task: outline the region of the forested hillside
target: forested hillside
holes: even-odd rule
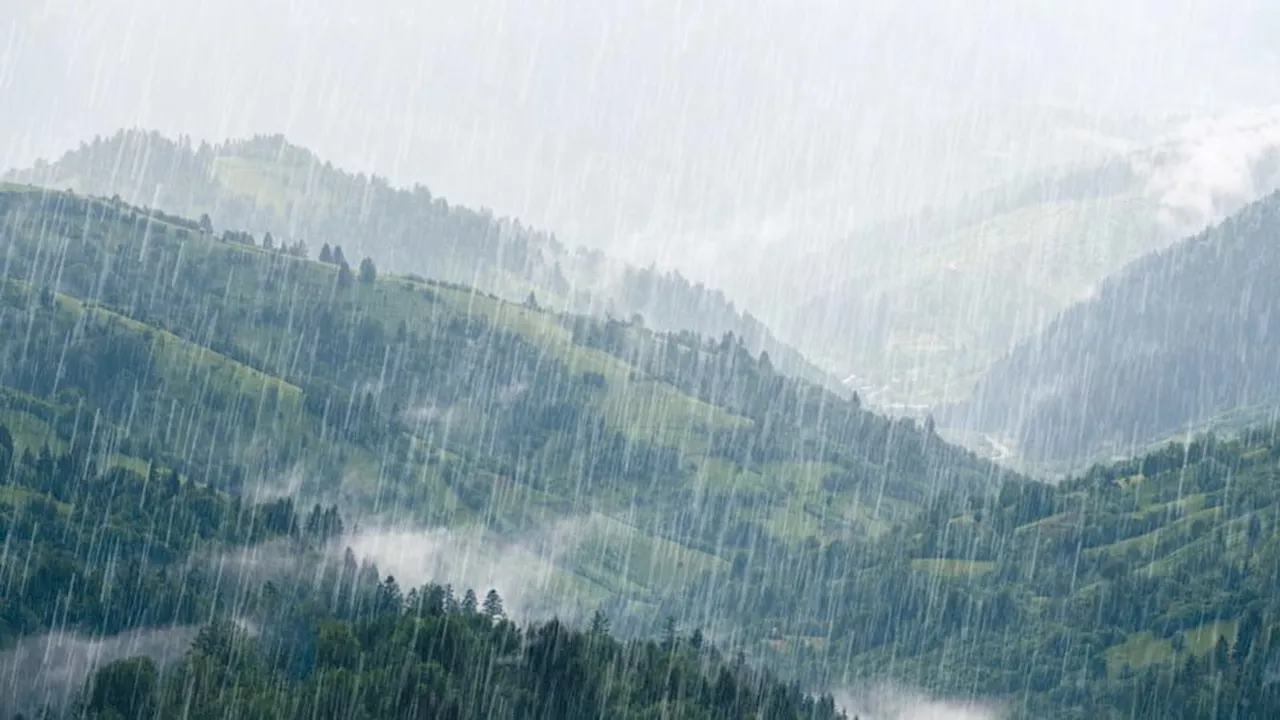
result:
[[[151,464],[141,473],[116,464],[120,458],[96,442],[88,415],[65,454],[23,452],[14,460],[12,434],[0,424],[0,529],[7,550],[0,558],[0,710],[5,717],[70,716],[90,718],[199,717],[429,718],[622,717],[730,718],[747,717],[824,719],[838,717],[831,697],[813,697],[719,652],[699,632],[670,629],[659,641],[618,641],[608,635],[609,617],[598,612],[589,629],[574,630],[555,620],[522,627],[506,619],[501,595],[430,584],[405,590],[375,565],[338,552],[345,527],[335,507],[296,513],[291,499],[252,505]],[[150,643],[122,639],[151,627]],[[269,567],[252,563],[261,554],[274,558]]]
[[[1273,591],[1280,581],[1280,425],[1267,425],[1228,440],[1207,436],[1116,465],[1099,466],[1058,486],[1013,479],[983,498],[940,497],[935,504],[872,543],[852,547],[842,543],[779,551],[764,564],[736,563],[730,575],[690,587],[685,603],[713,593],[763,636],[763,657],[823,687],[862,687],[887,675],[940,696],[981,699],[1012,717],[1097,718],[1273,717],[1280,709],[1280,602]],[[782,579],[776,568],[790,568]]]
[[[1280,230],[1280,195],[1272,195],[1200,235],[1136,262],[1102,287],[1095,297],[1067,311],[1034,340],[1021,346],[984,376],[971,404],[957,413],[955,421],[1011,436],[1020,454],[1031,460],[1082,460],[1101,454],[1126,455],[1162,437],[1196,428],[1224,414],[1251,411],[1264,417],[1280,400],[1280,386],[1274,373],[1280,362],[1280,256],[1275,240]]]
[[[378,264],[433,279],[460,283],[519,302],[533,292],[542,304],[564,310],[628,320],[637,315],[653,328],[664,331],[688,330],[715,337],[732,331],[752,352],[767,351],[782,370],[839,388],[838,384],[777,339],[762,323],[714,289],[687,280],[678,273],[630,266],[598,251],[565,247],[555,236],[490,212],[454,205],[420,185],[409,189],[394,188],[380,177],[346,173],[277,135],[194,147],[188,139],[172,140],[152,132],[122,131],[109,138],[98,138],[52,163],[7,175],[10,180],[106,197],[117,195],[126,201],[191,218],[207,215],[219,233],[225,230],[253,232],[260,242],[302,246],[314,258],[323,245],[337,246],[354,257],[371,256]]]
[[[909,421],[889,421],[845,398],[775,371],[767,354],[752,355],[732,334],[711,341],[691,333],[659,334],[629,323],[560,314],[502,301],[465,287],[382,275],[371,261],[305,260],[241,233],[205,234],[198,223],[73,194],[20,188],[0,192],[5,277],[0,292],[2,420],[11,428],[19,452],[66,448],[76,437],[77,418],[93,417],[95,437],[135,468],[154,462],[200,484],[231,495],[283,493],[347,505],[377,525],[412,528],[475,525],[501,537],[517,538],[569,518],[580,527],[555,569],[585,605],[622,596],[651,611],[697,572],[725,568],[733,552],[876,535],[946,488],[966,493],[994,484],[1003,472]]]
[[[1280,579],[1280,440],[1269,426],[1230,440],[1206,438],[1050,486],[1001,472],[911,422],[887,420],[818,387],[780,374],[731,335],[712,340],[508,303],[462,286],[390,276],[355,258],[304,259],[240,231],[213,235],[201,223],[71,193],[12,187],[0,192],[4,279],[0,294],[0,433],[3,644],[19,662],[38,633],[55,630],[97,635],[168,627],[192,647],[176,660],[125,643],[76,702],[104,718],[189,707],[210,715],[433,716],[599,716],[826,717],[833,705],[803,694],[892,679],[950,697],[983,699],[1018,717],[1267,717],[1278,707],[1273,678],[1280,610],[1270,591]],[[343,547],[362,538],[356,524],[452,527],[474,522],[512,539],[565,519],[582,521],[569,549],[551,561],[561,596],[524,607],[536,628],[494,619],[510,584],[491,599],[395,579]],[[26,707],[69,696],[65,686],[5,682],[9,699]],[[566,597],[602,610],[588,633],[550,622]],[[661,643],[604,639],[605,621],[632,637],[661,637]],[[760,678],[757,663],[796,683],[792,688]]]

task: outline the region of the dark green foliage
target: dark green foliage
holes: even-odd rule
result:
[[[117,718],[121,720],[146,717],[155,712],[156,696],[158,689],[158,671],[153,661],[145,656],[117,661],[103,667],[95,673],[85,708],[85,715],[95,718]]]
[[[502,600],[496,589],[490,589],[486,595],[482,608],[482,612],[486,615],[494,619],[502,617],[505,613]]]
[[[1236,717],[1270,717],[1280,710],[1280,688],[1267,679],[1280,658],[1280,482],[1280,426],[1266,426],[1230,440],[1208,436],[1134,460],[1096,468],[1057,487],[1013,479],[988,496],[937,495],[922,512],[869,545],[854,546],[838,541],[787,549],[757,539],[751,554],[687,592],[687,604],[712,597],[752,624],[756,633],[789,645],[820,637],[821,647],[774,654],[772,659],[818,685],[848,680],[831,674],[846,669],[855,677],[877,679],[890,656],[901,679],[945,695],[978,694],[1003,701],[1019,717]]]
[[[329,538],[323,527],[300,534],[290,499],[254,505],[190,481],[162,483],[118,467],[108,467],[100,446],[75,446],[68,452],[55,455],[46,447],[30,462],[18,461],[7,486],[20,491],[0,496],[0,536],[23,552],[0,555],[0,586],[7,588],[0,609],[0,647],[11,644],[16,638],[53,627],[105,635],[157,624],[199,622],[216,604],[217,576],[202,569],[184,570],[180,565],[197,549],[229,548],[286,537],[302,545],[315,546]],[[333,526],[341,526],[335,507],[320,512]],[[80,427],[81,438],[90,431]]]
[[[214,244],[182,236],[140,209],[35,191],[0,194],[0,220],[9,241],[6,267],[13,278],[55,276],[60,299],[32,310],[32,290],[17,279],[0,287],[0,329],[9,328],[0,382],[49,405],[37,410],[55,421],[78,412],[98,412],[133,444],[196,479],[231,492],[304,461],[318,468],[306,476],[306,491],[334,492],[352,456],[387,458],[382,497],[356,496],[357,503],[423,508],[423,475],[443,481],[465,512],[484,513],[497,477],[558,497],[622,488],[646,508],[674,507],[683,512],[670,531],[679,538],[694,532],[693,487],[704,455],[753,470],[768,462],[834,462],[858,480],[849,489],[869,497],[882,492],[916,504],[936,487],[971,488],[989,483],[994,468],[906,423],[890,423],[836,394],[777,373],[731,334],[713,343],[690,334],[660,335],[611,321],[564,317],[579,345],[566,349],[473,310],[471,296],[450,285],[424,291],[383,283],[355,283],[338,247],[330,252],[338,270],[233,242]],[[636,382],[661,384],[729,412],[745,422],[696,425],[679,435],[636,433],[607,409]],[[614,354],[633,377],[576,368],[585,346]],[[699,527],[691,541],[711,550],[728,528],[720,522]],[[40,252],[47,243],[57,243],[65,259],[59,275]],[[231,456],[201,452],[211,445],[233,449]],[[720,487],[704,502],[729,503]],[[494,303],[498,313],[529,312]],[[660,428],[670,422],[660,414],[651,421]],[[850,523],[831,510],[831,522]]]
[[[578,316],[563,320],[578,342],[609,353],[695,397],[730,410],[754,421],[749,427],[718,430],[711,437],[712,453],[748,468],[771,462],[822,460],[848,468],[834,486],[843,491],[857,491],[870,497],[883,492],[915,504],[940,487],[966,492],[992,483],[991,475],[977,474],[968,452],[940,440],[936,435],[908,420],[893,421],[861,409],[855,398],[846,398],[808,382],[776,372],[765,357],[753,357],[741,339],[727,333],[719,341],[707,340],[688,332],[655,335],[615,320],[596,323]]]
[[[360,619],[321,618],[295,641],[315,643],[315,664],[300,673],[291,671],[271,650],[270,638],[251,638],[221,620],[204,629],[183,661],[159,678],[151,661],[137,657],[101,667],[88,685],[82,706],[88,718],[133,718],[157,712],[160,717],[479,718],[743,718],[830,720],[840,717],[830,697],[811,697],[764,674],[725,663],[716,653],[691,647],[664,650],[651,641],[620,642],[602,633],[581,634],[556,621],[524,628],[490,616],[449,612],[438,602],[442,589],[428,584],[410,594],[427,602],[380,608]]]
[[[8,477],[11,465],[16,461],[15,448],[12,436],[6,426],[0,424],[0,482],[5,481]]]

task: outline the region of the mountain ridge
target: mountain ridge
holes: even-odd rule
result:
[[[634,267],[612,259],[599,250],[568,249],[553,234],[527,227],[517,219],[496,217],[489,209],[471,210],[433,195],[424,185],[398,189],[376,175],[346,173],[278,134],[194,146],[188,138],[172,140],[154,132],[124,129],[109,138],[96,138],[56,160],[4,174],[5,179],[58,188],[74,187],[87,194],[109,197],[117,194],[129,202],[193,218],[207,213],[217,227],[263,234],[269,232],[287,242],[306,241],[314,254],[321,244],[340,245],[402,271],[469,285],[520,302],[533,290],[542,303],[572,311],[628,319],[637,314],[660,330],[692,330],[713,336],[732,331],[755,351],[766,350],[780,367],[841,390],[839,383],[780,341],[759,319],[735,306],[723,293],[687,280],[676,271]]]
[[[798,239],[789,238],[761,255],[744,288],[731,287],[790,343],[844,376],[857,375],[854,387],[865,396],[875,392],[878,404],[930,405],[964,400],[978,376],[1018,344],[1033,337],[1070,306],[1087,300],[1106,279],[1143,255],[1168,247],[1223,219],[1280,187],[1280,110],[1268,109],[1207,119],[1188,119],[1165,129],[1147,142],[1131,142],[1102,159],[1040,169],[890,221],[866,226],[797,255]]]
[[[8,424],[22,428],[19,452],[72,444],[77,417],[93,412],[131,465],[158,462],[217,490],[235,494],[287,485],[287,495],[336,501],[393,527],[484,525],[498,536],[518,536],[562,519],[629,516],[629,525],[592,526],[583,534],[610,554],[577,553],[569,567],[552,568],[572,584],[590,579],[586,597],[602,597],[621,587],[651,603],[667,592],[655,582],[721,566],[736,548],[872,536],[913,512],[944,487],[969,493],[1005,473],[909,421],[890,421],[822,388],[774,370],[767,353],[753,354],[732,334],[713,340],[690,333],[658,333],[628,322],[564,314],[508,302],[461,285],[361,272],[264,247],[247,233],[210,234],[196,221],[160,216],[124,203],[35,188],[0,190],[0,229],[6,280],[0,285],[1,373]],[[688,558],[678,575],[647,576],[664,552]],[[635,565],[608,558],[635,556]]]
[[[1276,358],[1275,295],[1269,288],[1280,277],[1272,235],[1280,225],[1280,191],[1250,205],[1227,220],[1166,249],[1138,259],[1103,285],[1094,297],[1064,312],[1037,337],[1019,346],[987,373],[968,409],[957,409],[958,421],[1011,437],[1029,460],[1081,460],[1104,450],[1122,453],[1141,447],[1165,433],[1192,431],[1222,414],[1254,407],[1261,412],[1280,401],[1280,389],[1266,379]]]

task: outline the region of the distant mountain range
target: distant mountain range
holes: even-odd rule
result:
[[[1269,110],[1206,121],[1180,121],[1152,143],[1119,138],[1110,141],[1109,157],[1017,178],[963,200],[864,229],[824,247],[797,253],[795,241],[781,242],[763,255],[752,275],[756,293],[743,289],[741,297],[790,343],[849,381],[873,402],[933,404],[966,397],[978,377],[1000,357],[1047,326],[1059,312],[1092,296],[1104,280],[1141,256],[1169,246],[1280,187],[1280,111]]]
[[[1131,455],[1157,440],[1237,416],[1243,422],[1256,421],[1280,401],[1280,246],[1280,194],[1272,194],[1205,232],[1139,260],[1102,286],[1095,296],[1063,313],[1039,336],[1020,345],[981,379],[972,401],[948,421],[1011,437],[1020,455],[1031,460],[1083,460],[1099,455]]]
[[[552,234],[524,226],[520,221],[452,204],[423,187],[395,188],[377,176],[347,173],[279,136],[263,136],[213,145],[136,130],[123,130],[110,137],[95,139],[53,161],[5,174],[7,180],[112,197],[192,218],[207,214],[216,228],[272,235],[275,242],[304,242],[313,258],[323,244],[341,247],[353,265],[368,254],[381,266],[446,281],[463,283],[510,300],[524,301],[532,291],[538,303],[567,311],[609,315],[629,321],[637,314],[657,330],[688,330],[716,337],[731,332],[755,352],[767,351],[776,367],[839,390],[839,383],[782,342],[759,320],[738,307],[721,292],[683,278],[678,272],[629,265],[595,250],[569,249]]]

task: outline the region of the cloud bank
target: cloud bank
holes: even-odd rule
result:
[[[1280,107],[1271,107],[1218,117],[1190,121],[1148,149],[1132,156],[1131,160],[1136,170],[1147,177],[1145,192],[1158,203],[1159,222],[1167,231],[1179,236],[1193,234],[1237,211],[1244,205],[1280,188]]]

